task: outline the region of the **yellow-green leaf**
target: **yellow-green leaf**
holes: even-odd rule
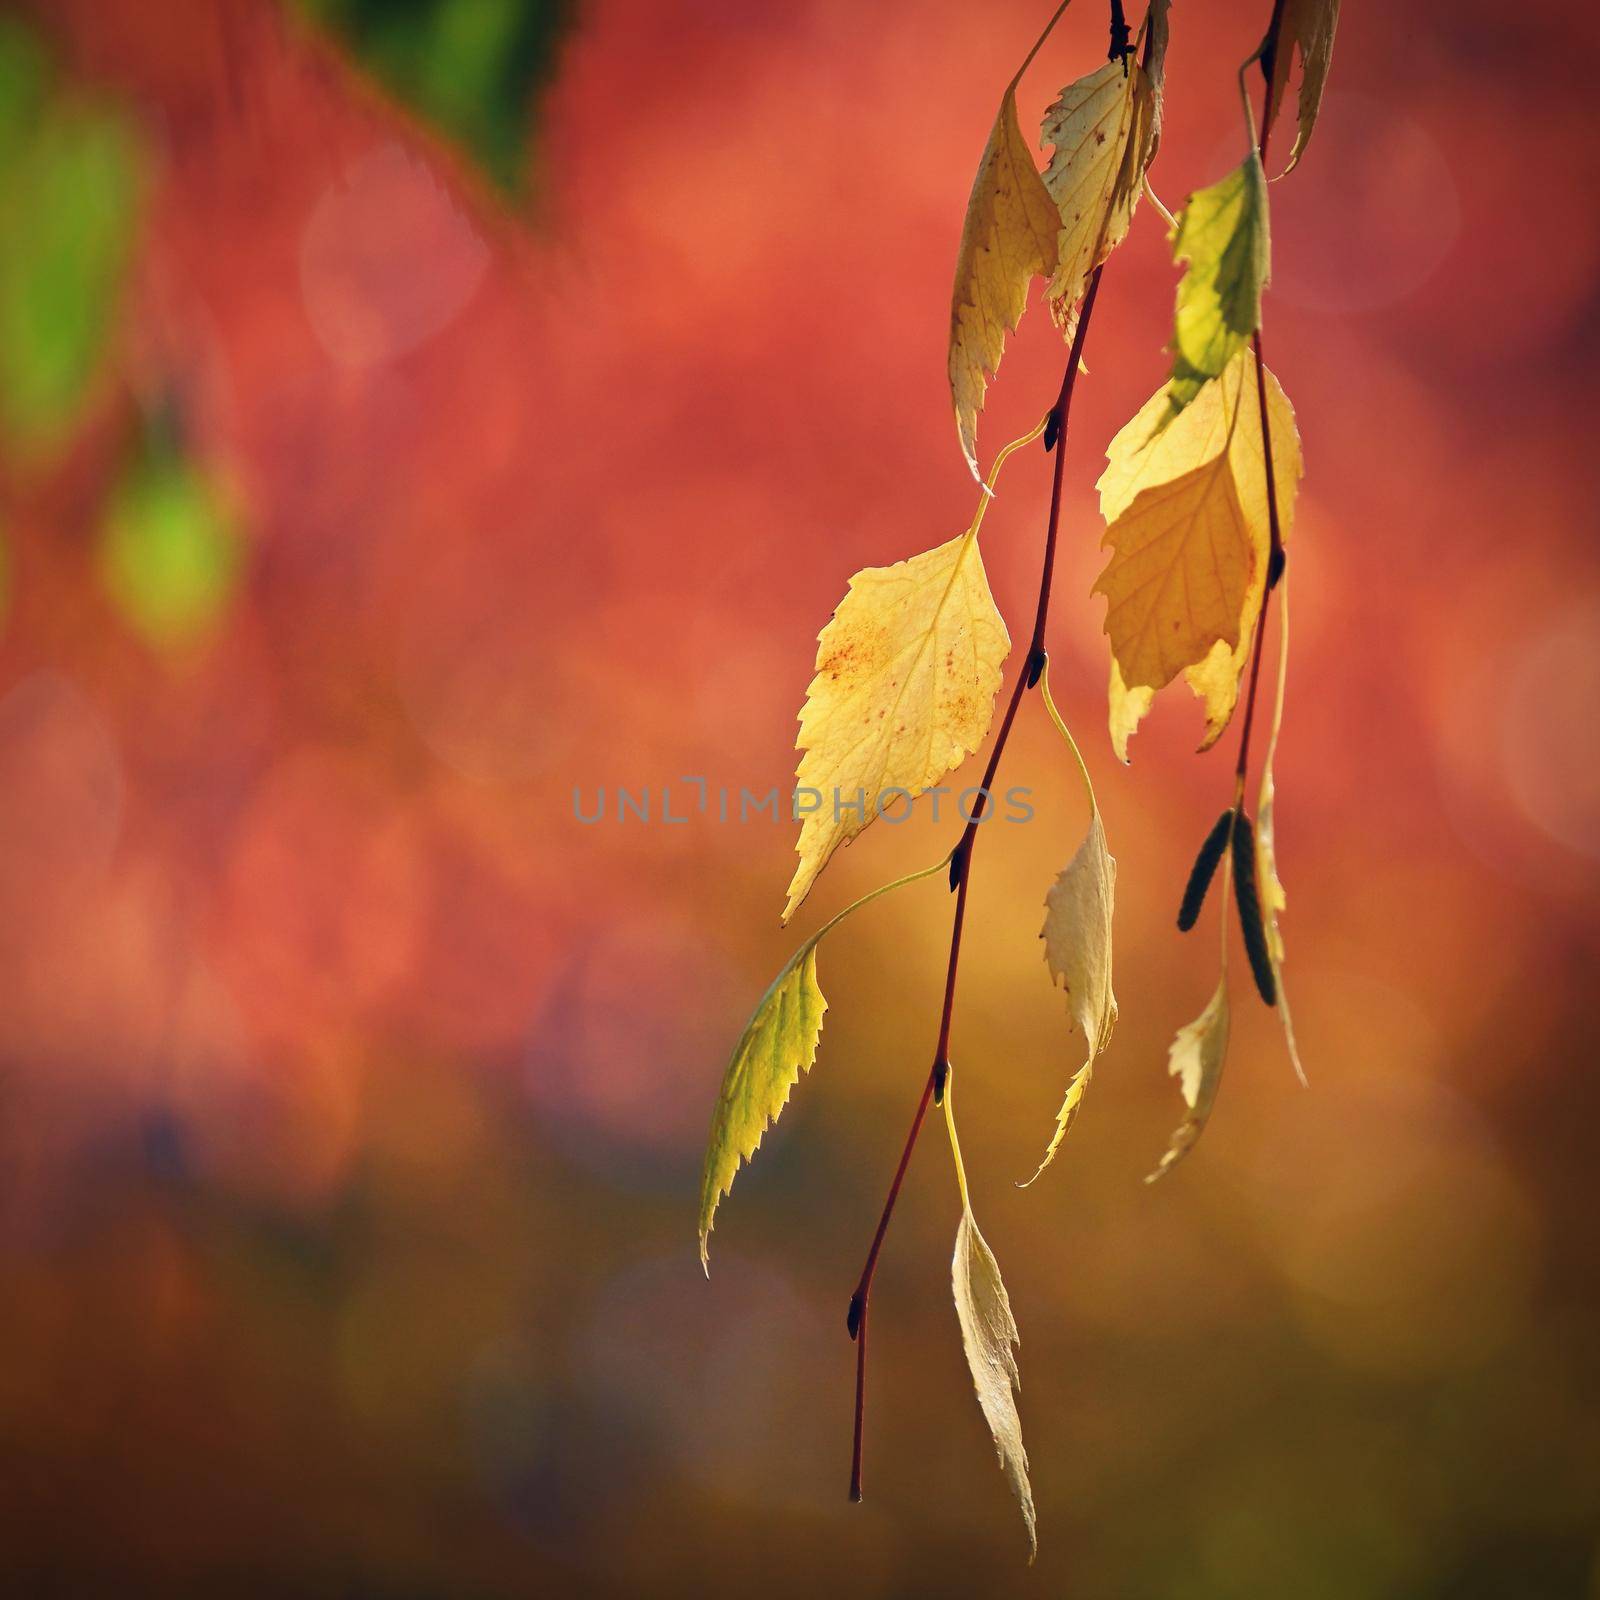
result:
[[[1300,57],[1301,79],[1298,97],[1298,130],[1285,173],[1294,168],[1308,143],[1316,120],[1329,67],[1339,11],[1339,0],[1286,0],[1277,17],[1277,29],[1263,43],[1263,58],[1272,61],[1267,118],[1269,124],[1275,119],[1288,85],[1291,52]]]
[[[729,1192],[741,1164],[751,1160],[767,1128],[776,1120],[801,1072],[813,1064],[827,1003],[816,980],[816,947],[834,927],[857,910],[910,883],[945,871],[948,857],[874,889],[835,914],[800,946],[763,994],[730,1057],[713,1114],[702,1180],[699,1213],[699,1241],[702,1264],[708,1272],[708,1240],[720,1199]]]
[[[1225,974],[1203,1012],[1196,1020],[1180,1028],[1169,1050],[1169,1073],[1177,1079],[1189,1113],[1173,1135],[1168,1149],[1146,1182],[1152,1181],[1168,1172],[1192,1148],[1202,1132],[1215,1100],[1226,1055],[1229,1030],[1229,1009]]]
[[[699,1215],[699,1248],[703,1267],[708,1273],[708,1241],[720,1197],[729,1193],[739,1166],[753,1157],[767,1129],[778,1117],[801,1073],[813,1065],[827,1003],[816,981],[816,938],[803,945],[780,972],[758,1004],[729,1061],[714,1112],[702,1180]]]
[[[1260,323],[1261,295],[1269,273],[1270,255],[1266,178],[1257,154],[1253,150],[1233,172],[1213,186],[1192,193],[1180,214],[1172,236],[1174,262],[1188,264],[1177,290],[1172,347],[1174,362],[1167,393],[1173,417],[1190,404],[1206,381],[1222,374]]]
[[[1043,117],[1042,142],[1055,148],[1042,180],[1060,211],[1056,262],[1048,293],[1053,314],[1070,336],[1090,275],[1125,238],[1157,137],[1158,111],[1151,78],[1141,65],[1114,60],[1064,89]]]
[[[1109,723],[1118,757],[1127,760],[1127,742],[1159,690],[1181,671],[1205,707],[1206,729],[1202,750],[1215,742],[1230,720],[1264,592],[1270,530],[1253,351],[1241,350],[1223,376],[1205,385],[1189,407],[1166,427],[1166,392],[1154,395],[1112,441],[1098,487],[1112,556],[1095,589],[1109,598],[1105,628],[1113,646]],[[1270,370],[1265,379],[1281,536],[1288,542],[1303,467],[1293,409]]]
[[[977,171],[964,220],[952,297],[948,368],[959,437],[971,471],[978,476],[976,449],[977,414],[983,407],[987,382],[998,370],[1008,333],[1015,330],[1024,312],[1031,278],[1054,273],[1059,217],[1019,130],[1013,83],[1006,91]]]
[[[806,810],[796,849],[800,859],[789,888],[784,921],[793,914],[836,849],[858,835],[899,790],[914,794],[933,784],[978,748],[988,730],[1010,640],[993,599],[976,539],[983,505],[967,533],[909,560],[858,572],[819,641],[814,675],[800,719],[797,797]]]
[[[999,1462],[1018,1501],[1027,1530],[1031,1562],[1037,1553],[1036,1517],[1016,1400],[1021,1376],[1014,1352],[1021,1341],[996,1259],[978,1229],[970,1207],[964,1204],[952,1262],[952,1285],[964,1350],[980,1407],[993,1437]]]

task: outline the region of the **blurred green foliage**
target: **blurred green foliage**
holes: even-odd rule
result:
[[[10,446],[32,454],[58,442],[71,425],[102,356],[132,245],[139,211],[142,163],[133,130],[118,113],[102,104],[59,91],[48,56],[35,35],[14,18],[0,15],[0,425]]]
[[[298,0],[303,9],[342,39],[360,63],[413,109],[463,145],[501,189],[515,194],[525,186],[531,117],[538,96],[554,74],[558,50],[575,17],[576,0]]]
[[[125,619],[152,647],[177,650],[209,634],[221,619],[236,590],[241,568],[241,548],[233,517],[222,492],[209,475],[180,449],[173,430],[158,421],[147,428],[140,449],[107,504],[97,555],[102,583]]]

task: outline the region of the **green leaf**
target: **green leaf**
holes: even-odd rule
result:
[[[1167,392],[1172,417],[1183,411],[1207,380],[1219,376],[1261,323],[1261,294],[1269,275],[1270,251],[1266,178],[1255,151],[1221,182],[1191,195],[1172,233],[1174,262],[1189,263],[1177,289],[1172,348],[1174,360]]]
[[[299,0],[301,8],[341,39],[358,63],[418,114],[466,149],[501,190],[515,194],[524,186],[533,112],[538,96],[555,74],[559,47],[576,19],[576,0],[408,0]]]
[[[33,37],[13,22],[0,23],[0,426],[12,444],[31,453],[54,445],[71,424],[100,365],[132,247],[140,200],[142,160],[127,123],[110,108],[53,93],[47,62]]]

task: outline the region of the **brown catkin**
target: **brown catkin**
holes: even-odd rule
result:
[[[1182,899],[1177,924],[1180,931],[1186,932],[1194,928],[1216,869],[1227,845],[1233,814],[1231,809],[1223,812],[1203,843],[1191,870]]]
[[[1244,943],[1258,991],[1267,1006],[1275,1006],[1277,997],[1276,980],[1266,939],[1257,885],[1254,824],[1242,810],[1232,834],[1234,881]]]

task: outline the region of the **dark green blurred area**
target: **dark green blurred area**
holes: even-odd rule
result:
[[[576,0],[297,0],[303,10],[339,37],[363,67],[412,108],[466,148],[501,189],[517,194],[526,186],[531,116],[537,96],[554,75],[559,48],[576,17]]]

